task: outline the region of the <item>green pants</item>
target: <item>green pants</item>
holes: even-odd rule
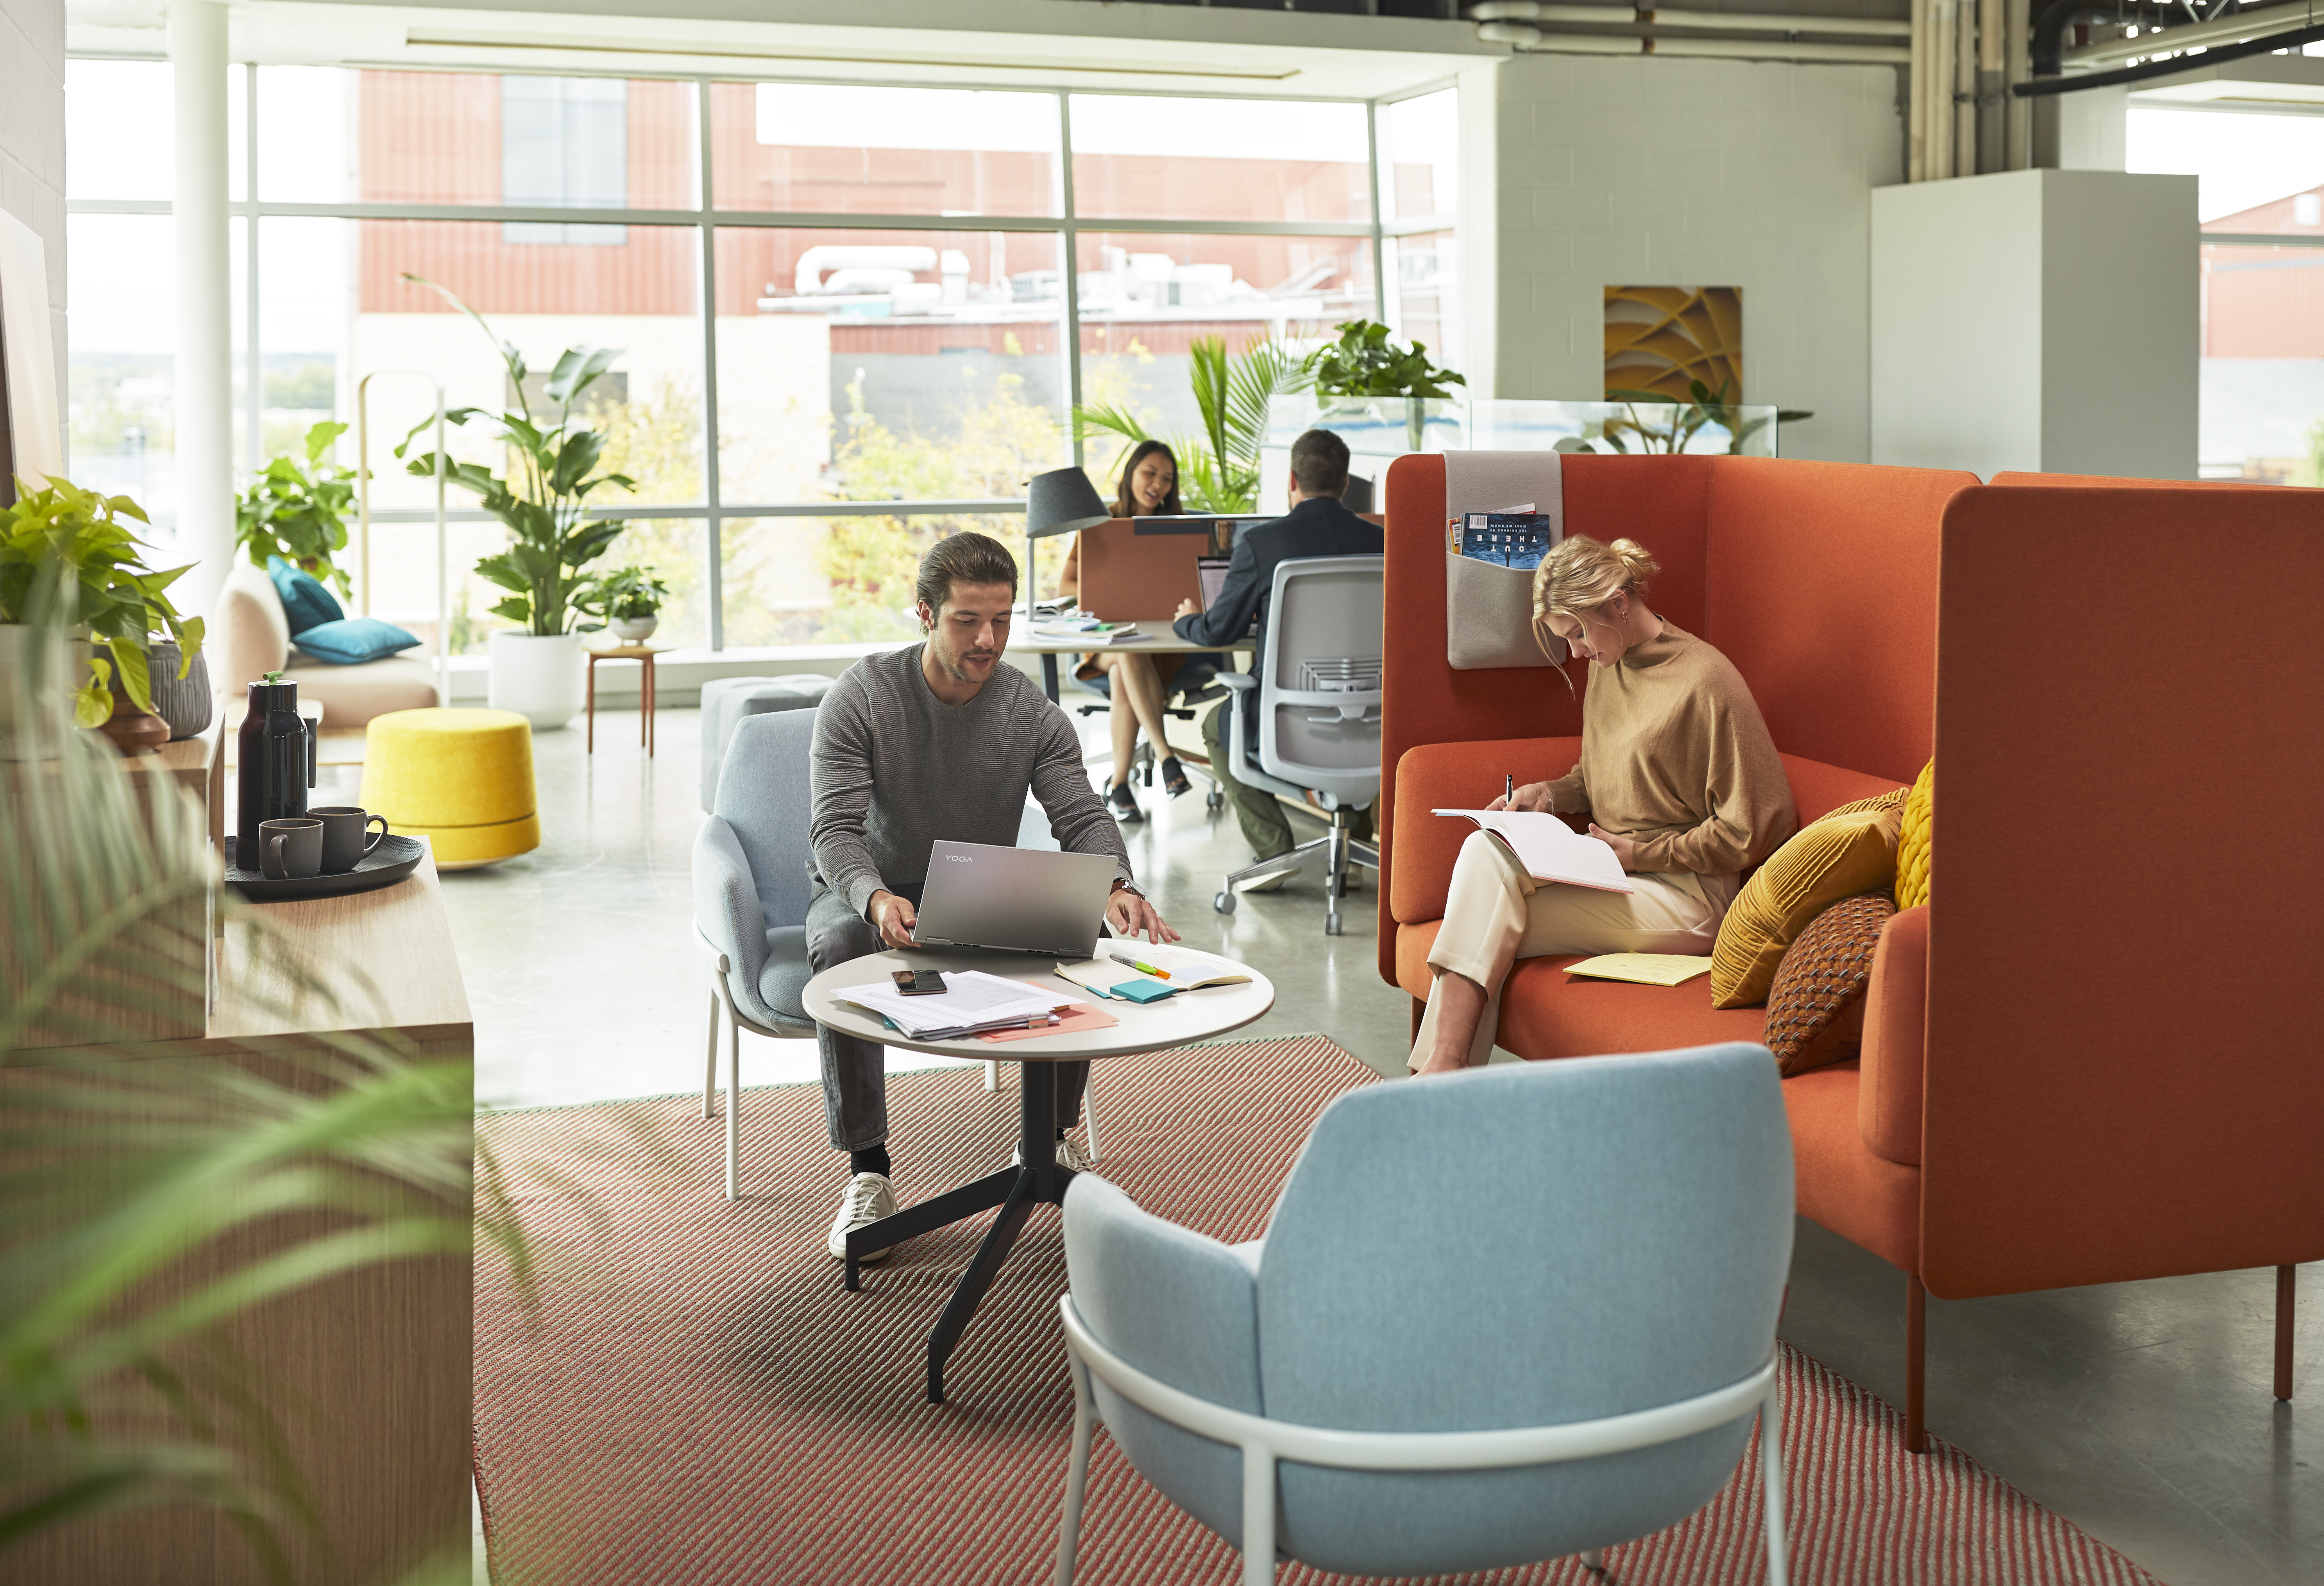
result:
[[[1258,860],[1263,861],[1287,852],[1296,846],[1292,827],[1282,806],[1274,794],[1240,783],[1231,772],[1224,735],[1230,729],[1231,700],[1222,700],[1202,722],[1202,733],[1211,762],[1210,773],[1235,813],[1241,830]],[[1373,827],[1371,810],[1358,811],[1351,819],[1350,831],[1355,841],[1370,842]]]

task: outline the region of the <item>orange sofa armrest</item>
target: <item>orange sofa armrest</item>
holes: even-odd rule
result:
[[[1877,947],[1867,996],[1858,1094],[1859,1130],[1866,1145],[1879,1157],[1902,1165],[1918,1166],[1922,1158],[1924,1056],[1929,971],[1929,908],[1925,905],[1899,912],[1884,927]]]
[[[1563,777],[1578,762],[1582,742],[1578,736],[1448,742],[1421,745],[1406,752],[1397,764],[1391,841],[1395,856],[1388,902],[1391,917],[1400,924],[1417,924],[1443,917],[1451,874],[1462,844],[1475,828],[1468,823],[1433,816],[1434,807],[1479,808],[1501,795],[1506,777],[1514,776],[1519,784]]]

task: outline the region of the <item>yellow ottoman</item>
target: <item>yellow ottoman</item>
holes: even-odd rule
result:
[[[438,870],[458,870],[487,864],[533,850],[540,844],[530,730],[527,717],[514,712],[475,708],[423,708],[393,712],[374,717],[368,724],[361,801],[366,811],[383,816],[397,834],[430,837]]]

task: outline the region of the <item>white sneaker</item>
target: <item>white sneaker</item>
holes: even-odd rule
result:
[[[1055,1160],[1058,1166],[1075,1173],[1093,1171],[1095,1160],[1084,1155],[1079,1146],[1068,1136],[1056,1141]],[[1022,1166],[1023,1161],[1021,1145],[1012,1148],[1011,1165]]]
[[[867,1172],[853,1176],[829,1233],[828,1249],[835,1259],[846,1259],[846,1238],[850,1231],[896,1213],[898,1207],[890,1179],[886,1175]],[[859,1256],[859,1263],[882,1260],[888,1252],[885,1249]]]

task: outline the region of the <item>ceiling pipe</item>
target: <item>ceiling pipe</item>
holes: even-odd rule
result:
[[[2205,47],[2201,54],[2146,60],[2141,64],[2115,70],[2064,76],[2040,77],[2012,86],[2013,95],[2027,97],[2052,97],[2072,92],[2173,76],[2211,66],[2324,40],[2324,23],[2266,35],[2227,45]]]
[[[2179,51],[2191,47],[2237,43],[2269,35],[2301,22],[2313,22],[2312,8],[2305,3],[2246,9],[2230,17],[2149,30],[2135,39],[2112,39],[2070,50],[2063,49],[2061,37],[2061,59],[2062,67],[2101,67],[2148,58],[2161,51]],[[2096,7],[2087,7],[2085,15],[2100,15]],[[2113,16],[2107,13],[2103,19],[2111,23]]]
[[[1734,32],[1765,32],[1783,33],[1833,33],[1907,38],[1912,28],[1909,21],[1800,14],[1670,10],[1648,6],[1546,4],[1537,0],[1485,0],[1471,8],[1471,19],[1480,23],[1517,21],[1619,25],[1641,23],[1655,27],[1674,27]]]
[[[1523,23],[1489,22],[1478,24],[1478,36],[1484,41],[1509,43],[1523,52],[1674,56],[1828,63],[1900,65],[1909,62],[1911,51],[1902,46],[1817,42],[1770,39],[1766,41],[1726,40],[1649,32],[1642,36],[1547,32]]]

